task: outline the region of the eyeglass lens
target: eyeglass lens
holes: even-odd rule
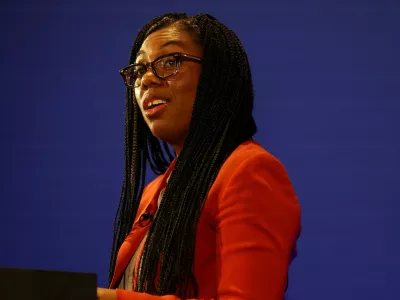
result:
[[[178,63],[178,58],[172,55],[171,56],[163,57],[156,60],[153,65],[154,69],[155,75],[161,78],[164,78],[173,75],[177,71]],[[136,87],[140,86],[142,77],[147,71],[150,66],[149,64],[139,64],[127,70],[126,81],[128,85]]]

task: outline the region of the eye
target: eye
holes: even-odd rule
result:
[[[138,65],[133,68],[133,73],[132,75],[136,77],[140,77],[144,75],[146,72],[146,67],[143,65]]]
[[[177,59],[173,56],[169,56],[164,58],[159,62],[160,67],[161,67],[166,70],[175,69],[177,63]]]
[[[174,58],[170,58],[166,60],[164,64],[167,68],[168,67],[175,66],[176,62],[176,59]]]

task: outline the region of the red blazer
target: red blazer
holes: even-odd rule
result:
[[[258,144],[251,139],[238,147],[226,160],[210,190],[198,223],[195,250],[194,272],[199,292],[198,299],[239,299],[282,300],[285,292],[288,269],[296,249],[296,241],[300,232],[300,207],[291,183],[285,170],[281,163]],[[146,234],[148,227],[139,227],[139,217],[146,212],[153,214],[157,208],[158,196],[173,168],[174,161],[167,171],[149,184],[145,189],[132,230],[119,250],[114,276],[110,287],[114,288],[117,281],[121,277],[133,254]],[[161,299],[170,300],[178,299],[175,295],[159,296],[117,289],[117,300],[128,300],[132,299],[153,300]],[[139,249],[139,257],[143,249]]]

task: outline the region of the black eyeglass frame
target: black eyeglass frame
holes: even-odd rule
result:
[[[166,54],[156,58],[152,62],[132,64],[127,66],[123,68],[119,71],[123,79],[126,86],[130,88],[141,86],[137,86],[128,84],[129,79],[130,80],[129,76],[132,75],[128,71],[132,68],[137,66],[141,66],[145,68],[145,74],[150,66],[151,68],[155,76],[156,76],[160,79],[165,79],[171,77],[175,75],[179,72],[180,68],[181,62],[186,61],[190,61],[202,64],[202,58],[191,55],[181,52],[175,52],[173,53]],[[155,64],[160,60],[164,58],[170,56],[175,57],[176,61],[176,65],[175,70],[172,74],[165,76],[161,76],[156,72]]]

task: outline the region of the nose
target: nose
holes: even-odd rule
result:
[[[145,74],[142,75],[141,82],[141,86],[147,88],[155,86],[162,84],[162,79],[158,78],[154,73],[154,72],[151,67],[149,67]]]

